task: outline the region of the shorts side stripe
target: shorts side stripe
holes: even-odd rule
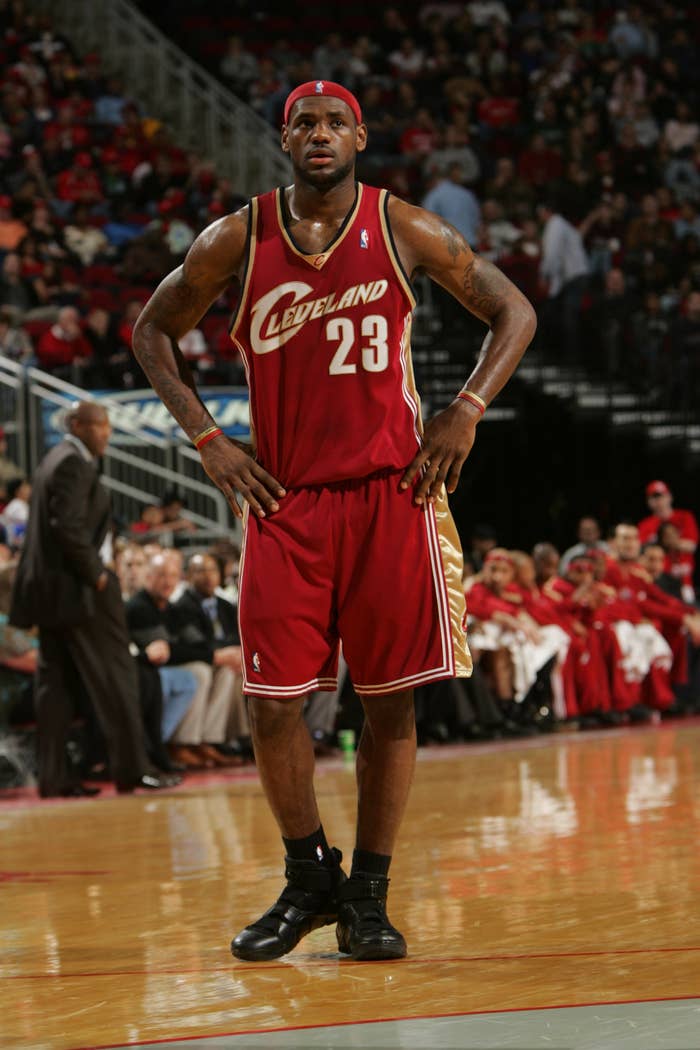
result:
[[[453,654],[448,631],[449,611],[440,555],[439,542],[432,504],[424,504],[424,515],[428,537],[431,567],[437,605],[442,649],[442,662],[444,667],[449,670],[454,668]]]
[[[458,677],[471,677],[473,667],[465,630],[466,618],[466,604],[462,582],[463,560],[461,545],[455,524],[449,509],[447,495],[444,487],[435,504],[430,505],[435,524],[440,562],[440,573],[446,597],[450,649],[452,656],[454,674]]]
[[[262,684],[258,685],[244,682],[244,690],[250,695],[285,699],[292,699],[314,690],[331,691],[337,689],[337,679],[329,678],[316,678],[303,683],[291,686],[271,686]]]
[[[352,684],[357,695],[365,696],[380,695],[442,679],[453,677],[453,674],[449,668],[441,667],[419,673],[389,682],[372,685],[364,685]]]

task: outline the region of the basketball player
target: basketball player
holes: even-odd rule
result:
[[[309,930],[337,921],[338,948],[355,959],[396,959],[406,954],[406,941],[386,917],[388,871],[414,768],[416,744],[412,689],[416,685],[472,672],[465,636],[459,541],[447,508],[445,490],[454,491],[485,406],[509,379],[535,330],[531,305],[494,266],[475,257],[460,234],[440,218],[354,180],[356,153],[365,149],[367,133],[356,97],[335,83],[319,81],[300,85],[287,98],[281,141],[294,169],[293,185],[263,195],[202,231],[180,267],[165,278],[145,308],[134,332],[134,352],[159,395],[201,453],[203,468],[244,520],[245,536],[241,559],[240,638],[258,772],[286,848],[286,886],[275,905],[233,939],[232,952],[241,959],[270,960],[289,952]],[[366,716],[357,754],[358,824],[350,877],[340,868],[341,855],[326,842],[313,787],[314,751],[301,711],[310,690],[334,690],[339,638]],[[422,427],[409,354],[411,316],[415,301],[409,278],[419,270],[425,271],[491,328],[470,379],[448,408]],[[235,277],[243,288],[230,335],[247,368],[254,452],[226,438],[205,409],[176,344]],[[249,504],[243,516],[236,493]]]

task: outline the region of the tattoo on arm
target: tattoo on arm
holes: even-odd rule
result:
[[[512,286],[508,280],[497,268],[487,261],[474,257],[464,270],[462,276],[462,289],[467,305],[483,318],[492,319],[502,310],[509,298],[512,291]]]
[[[459,256],[465,252],[466,244],[460,234],[452,227],[446,224],[443,224],[440,231],[451,259],[455,261]]]

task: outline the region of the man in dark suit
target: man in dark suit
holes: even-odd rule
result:
[[[36,687],[38,735],[39,792],[43,796],[78,796],[95,792],[82,786],[69,772],[65,744],[74,709],[71,685],[77,675],[93,709],[106,742],[111,773],[120,791],[171,786],[180,779],[155,773],[146,756],[139,708],[136,666],[132,658],[118,579],[105,568],[99,553],[110,523],[110,499],[98,476],[98,460],[106,449],[112,429],[105,408],[83,400],[68,411],[66,438],[51,449],[37,468],[25,542],[13,589],[10,622],[19,627],[38,625],[40,650]]]
[[[224,740],[236,742],[235,749],[239,754],[250,749],[250,728],[245,699],[242,693],[242,666],[236,607],[216,593],[222,581],[217,559],[209,554],[195,554],[190,558],[187,568],[188,587],[176,603],[182,631],[194,640],[201,641],[208,649],[208,662],[211,666],[211,676],[208,685],[207,706],[211,719],[218,722],[218,728],[212,740],[219,746]]]

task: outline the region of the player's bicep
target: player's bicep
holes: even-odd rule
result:
[[[433,213],[400,203],[392,216],[392,222],[405,251],[411,262],[411,270],[421,270],[442,286],[468,309],[487,324],[492,325],[498,315],[507,306],[525,299],[522,294],[497,267],[476,255],[460,232],[448,222]]]
[[[468,243],[456,229],[443,220],[439,220],[433,235],[432,242],[424,268],[425,272],[457,299],[470,311],[490,326],[512,296],[520,294],[504,274],[490,262],[474,254]]]

